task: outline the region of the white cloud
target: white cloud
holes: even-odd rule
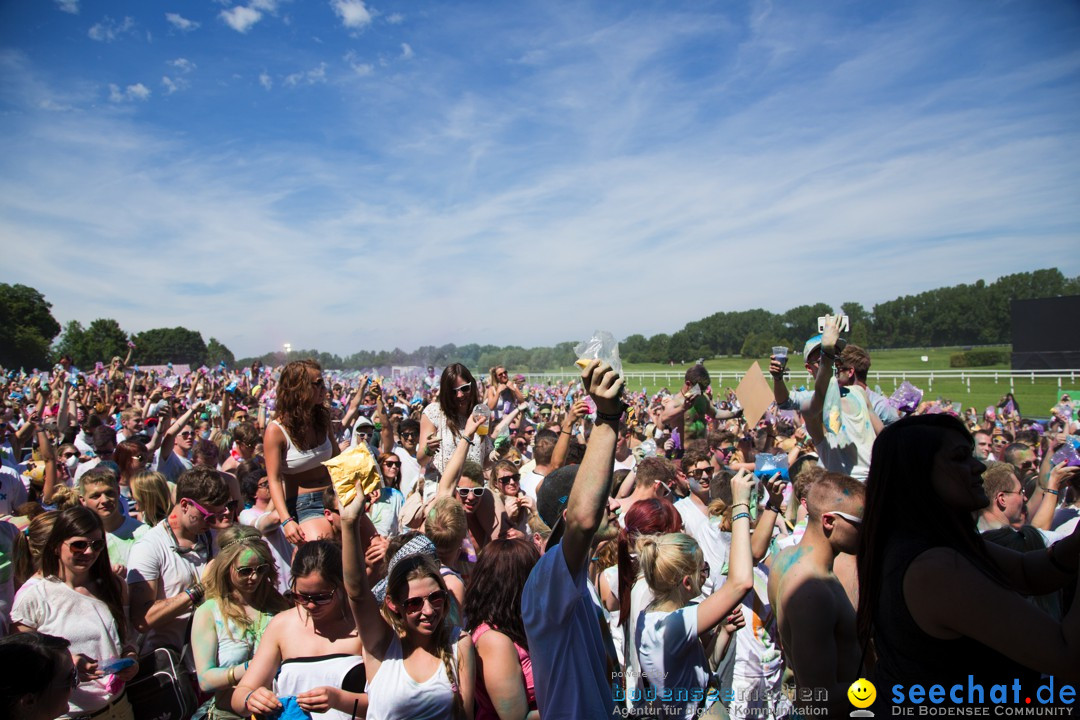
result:
[[[197,29],[200,25],[200,23],[187,19],[176,13],[166,13],[165,17],[169,23],[173,25],[177,29],[186,32]]]
[[[326,72],[327,64],[324,62],[317,67],[307,71],[293,73],[287,76],[283,82],[286,86],[296,86],[302,84],[308,85],[326,83]]]
[[[79,0],[56,0],[56,4],[61,11],[73,14],[79,14]]]
[[[181,57],[167,62],[167,64],[186,74],[192,71],[196,68],[196,65],[187,59]]]
[[[331,0],[331,5],[336,13],[341,19],[344,26],[351,29],[360,29],[371,23],[372,17],[363,0]]]
[[[162,84],[166,90],[166,94],[170,95],[181,90],[184,90],[190,87],[190,83],[185,77],[179,77],[173,78],[169,76],[162,76]]]
[[[414,51],[408,43],[402,43],[401,46],[402,50],[401,57],[404,59],[410,59],[414,57]]]
[[[272,89],[273,83],[272,79],[266,72],[262,72],[259,76],[259,82],[261,86],[267,90]]]
[[[345,54],[343,59],[353,70],[358,76],[368,76],[374,73],[374,68],[373,64],[361,62],[355,51],[351,50]]]
[[[221,11],[220,16],[229,26],[238,32],[245,33],[256,23],[262,18],[262,13],[258,10],[248,7],[242,6],[238,6],[228,10]]]
[[[386,23],[393,25],[401,24],[404,20],[404,16],[400,13],[394,13],[386,17]]]
[[[278,4],[277,0],[250,0],[250,7],[254,8],[261,11],[267,12],[272,14],[276,13]]]
[[[88,36],[92,39],[102,42],[111,42],[117,39],[119,36],[132,30],[135,24],[133,18],[129,17],[125,17],[122,21],[118,22],[106,15],[102,21],[92,26],[88,32]]]
[[[151,90],[141,83],[137,83],[133,85],[128,85],[123,91],[117,84],[109,84],[109,98],[110,102],[117,103],[135,100],[145,101],[151,94]]]

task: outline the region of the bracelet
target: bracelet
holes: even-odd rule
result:
[[[1047,493],[1057,496],[1060,496],[1060,491],[1058,490],[1048,488],[1044,488],[1044,492]]]
[[[194,586],[185,590],[185,594],[189,597],[193,607],[197,607],[202,603],[203,597],[203,592],[196,586]]]
[[[248,702],[251,696],[255,691],[254,688],[253,690],[249,692],[247,696],[245,697],[244,708],[247,709],[248,707]]]
[[[286,518],[281,524],[282,529],[283,528],[290,522],[296,522],[294,518],[290,516],[290,517]]]
[[[743,512],[737,514],[733,516],[732,521],[733,522],[740,519],[745,518],[749,520],[751,516],[748,512]]]
[[[731,505],[731,509],[732,508],[740,506],[746,507],[748,511],[750,506],[746,503],[736,503]]]
[[[1071,575],[1076,573],[1076,569],[1070,569],[1059,561],[1056,557],[1053,550],[1056,543],[1047,547],[1047,557],[1055,569],[1065,574]]]
[[[235,677],[235,670],[236,666],[229,666],[227,673],[227,681],[230,686],[234,686],[238,683]]]
[[[619,423],[621,420],[623,412],[621,407],[619,412],[615,414],[610,414],[602,413],[597,409],[596,416],[597,421],[613,423]]]
[[[572,437],[573,433],[571,431],[567,430],[561,430],[561,434],[571,435]]]

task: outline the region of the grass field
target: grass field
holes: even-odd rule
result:
[[[1038,377],[1032,382],[1029,377],[1015,377],[1012,387],[1006,375],[1009,371],[1008,363],[977,369],[1003,371],[996,382],[994,378],[972,378],[969,384],[961,379],[925,378],[911,378],[910,382],[922,390],[926,399],[940,398],[982,410],[991,405],[996,405],[1004,394],[1012,390],[1024,414],[1033,417],[1047,416],[1051,407],[1058,400],[1059,380]],[[878,384],[884,394],[890,395],[901,381],[901,377],[875,378],[874,372],[891,373],[937,371],[952,371],[949,365],[950,356],[963,348],[950,348],[883,350],[873,351],[869,384],[871,388]],[[685,364],[675,365],[652,363],[624,363],[624,371],[629,375],[636,373],[655,373],[655,377],[628,377],[628,389],[635,391],[647,389],[651,394],[663,387],[673,388],[681,386],[682,374],[694,359],[690,358]],[[753,361],[743,357],[718,357],[706,360],[705,364],[713,378],[713,387],[736,386]],[[793,349],[789,364],[789,387],[810,386],[810,378],[800,362],[799,349]],[[1080,372],[1076,380],[1062,379],[1060,388],[1080,393]],[[756,361],[767,376],[768,361],[767,357]],[[560,372],[576,374],[580,372],[577,367],[567,367]]]

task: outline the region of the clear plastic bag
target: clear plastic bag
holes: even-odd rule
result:
[[[1067,462],[1067,467],[1080,466],[1080,454],[1072,443],[1067,441],[1054,454],[1051,459],[1052,466],[1056,466],[1062,462]]]
[[[609,364],[616,372],[622,375],[623,371],[621,360],[619,354],[618,343],[610,332],[596,330],[589,340],[580,343],[574,347],[574,351],[578,358],[577,364],[583,368],[591,359],[598,359]]]
[[[778,472],[784,480],[789,480],[789,463],[787,454],[768,454],[762,453],[756,455],[754,473],[756,477],[764,479],[770,478]]]

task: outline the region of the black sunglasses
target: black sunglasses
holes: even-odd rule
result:
[[[285,595],[286,599],[296,604],[311,604],[317,606],[323,606],[332,602],[337,589],[325,593],[308,594],[295,591],[288,591]]]
[[[519,482],[520,478],[520,474],[514,474],[512,475],[507,475],[498,477],[498,482],[505,484],[511,482]]]
[[[71,540],[68,544],[70,549],[74,552],[82,554],[88,551],[95,552],[100,552],[105,546],[105,541],[100,539],[95,540]]]

